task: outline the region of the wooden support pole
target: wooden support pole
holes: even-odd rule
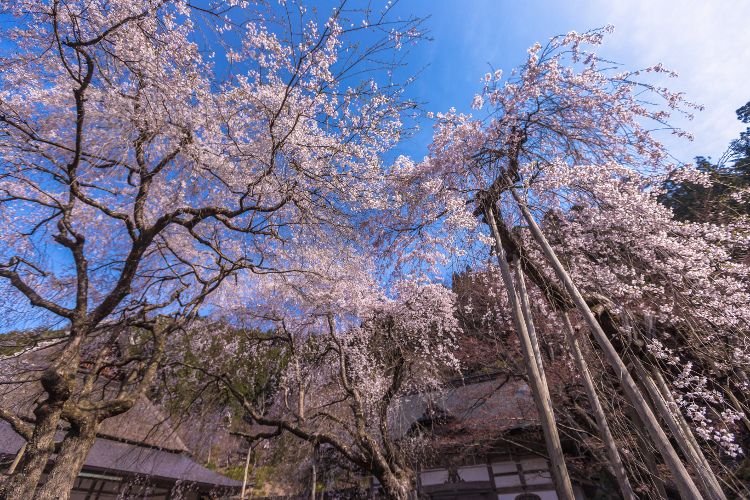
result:
[[[626,393],[633,403],[634,407],[666,463],[676,482],[680,493],[684,500],[702,499],[700,492],[694,483],[655,417],[619,355],[607,337],[569,275],[560,262],[515,187],[510,183],[510,191],[528,224],[533,236],[539,244],[558,277],[563,283],[570,296],[592,332],[619,379]]]
[[[582,379],[587,396],[593,412],[610,461],[614,470],[624,500],[637,500],[628,478],[627,473],[612,435],[585,360],[575,337],[567,312],[562,312],[561,316],[565,329],[566,336],[574,356],[577,367]]]
[[[542,359],[531,311],[529,299],[519,255],[513,255],[513,263],[516,276],[516,282],[518,285],[518,294],[520,298],[520,304],[525,321],[535,360],[537,364],[541,379],[544,386],[548,387],[544,371]],[[548,404],[552,408],[551,398]]]
[[[688,425],[677,404],[662,375],[661,371],[658,366],[652,365],[651,371],[654,379],[662,395],[669,405],[672,405],[675,409],[674,413],[688,440],[696,451],[700,459],[708,469],[712,471],[710,464],[703,453],[692,431]],[[734,403],[739,407],[735,398]],[[735,397],[729,392],[730,397]],[[718,485],[718,480],[714,477]]]
[[[247,453],[243,479],[240,499],[245,500],[247,482],[248,476],[248,472],[250,459],[253,449],[250,445]]]
[[[311,500],[315,500],[316,494],[317,468],[318,448],[318,444],[314,443],[313,455],[312,464],[312,481],[311,496]]]
[[[660,500],[668,500],[664,482],[658,469],[655,456],[644,433],[645,426],[634,408],[630,399],[625,395],[628,402],[627,413],[634,427],[634,431],[637,446],[642,456],[642,461],[645,465],[648,476],[655,490],[654,497]]]
[[[8,469],[6,473],[9,475],[13,473],[18,465],[25,452],[27,444],[25,441],[24,443],[17,453],[11,465]]]
[[[510,269],[501,242],[494,215],[494,207],[490,204],[485,204],[485,218],[490,228],[495,241],[495,248],[503,280],[507,290],[513,318],[519,337],[532,394],[539,414],[549,456],[559,500],[574,500],[574,495],[570,479],[565,462],[550,401],[548,389],[540,374],[540,366],[537,362],[522,312],[516,294]]]
[[[726,497],[708,463],[699,448],[693,446],[682,427],[668,406],[662,394],[643,366],[639,359],[635,356],[631,356],[630,358],[642,383],[646,389],[659,412],[663,417],[681,449],[698,476],[707,495],[712,500],[726,500]]]

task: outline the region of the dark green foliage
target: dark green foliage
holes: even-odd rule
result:
[[[288,353],[273,341],[274,333],[228,327],[222,324],[203,321],[192,325],[173,351],[173,355],[166,360],[160,383],[152,391],[152,398],[164,402],[173,415],[187,415],[201,412],[204,406],[229,409],[233,420],[244,414],[236,400],[226,390],[225,386],[217,380],[217,376],[225,374],[232,378],[234,387],[258,408],[268,408],[278,388],[281,373],[285,370],[288,362]],[[191,341],[191,336],[198,334],[199,329],[204,331],[199,334],[203,339],[197,350]]]
[[[750,207],[747,203],[735,200],[731,195],[739,190],[748,188],[750,184],[750,176],[748,159],[744,158],[744,168],[738,168],[734,166],[728,168],[713,164],[707,158],[697,156],[696,161],[698,170],[708,175],[713,184],[707,187],[702,185],[688,182],[676,182],[670,179],[666,181],[664,186],[668,191],[660,197],[660,202],[672,209],[677,220],[695,222],[726,223],[740,216],[750,214]]]
[[[737,118],[744,123],[750,123],[750,101],[744,105],[736,110]]]
[[[750,188],[750,127],[737,139],[733,140],[724,156],[717,164],[713,164],[710,159],[700,156],[696,158],[697,170],[707,174],[712,182],[711,186],[705,186],[688,182],[676,182],[670,178],[664,185],[667,192],[660,197],[661,202],[672,209],[677,220],[696,222],[707,222],[721,224],[726,224],[739,217],[750,215],[750,204],[743,200],[737,200],[732,195]],[[736,111],[738,118],[744,123],[750,123],[750,101]]]

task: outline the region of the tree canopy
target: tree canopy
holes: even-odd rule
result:
[[[28,0],[2,4],[0,103],[0,328],[16,330],[2,347],[2,392],[36,383],[44,395],[33,402],[33,423],[15,407],[0,405],[0,415],[26,442],[16,469],[0,477],[0,500],[67,498],[103,421],[128,411],[144,393],[161,400],[174,413],[229,414],[233,434],[250,442],[279,439],[297,442],[294,460],[300,463],[304,444],[330,449],[331,460],[375,478],[388,499],[406,500],[419,483],[417,460],[436,443],[398,416],[414,395],[436,392],[450,377],[489,372],[529,384],[560,498],[574,498],[560,434],[569,435],[625,499],[636,498],[631,482],[645,495],[667,495],[657,462],[682,497],[721,500],[748,492],[738,472],[750,438],[750,294],[748,186],[750,179],[750,128],[716,165],[701,157],[695,166],[676,167],[653,130],[667,128],[682,138],[690,134],[671,125],[671,117],[701,108],[674,91],[649,83],[649,76],[676,77],[661,65],[627,72],[593,52],[614,27],[563,35],[533,46],[518,69],[486,73],[469,115],[453,111],[412,116],[423,105],[407,97],[405,49],[428,37],[422,19],[341,1],[326,13],[297,2],[219,2],[208,7],[150,0]],[[392,152],[410,133],[404,122],[412,118],[434,121],[433,140],[422,162]],[[23,357],[42,343],[56,353],[31,371]],[[743,123],[750,123],[750,102],[736,111]],[[58,445],[54,436],[64,422],[67,431]],[[96,392],[111,382],[118,390]]]

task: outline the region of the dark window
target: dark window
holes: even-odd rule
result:
[[[515,500],[541,500],[541,497],[537,495],[529,493],[525,493],[515,497]]]

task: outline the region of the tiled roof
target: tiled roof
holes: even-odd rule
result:
[[[187,458],[182,453],[188,451],[184,443],[171,427],[167,420],[147,398],[141,396],[132,409],[104,421],[84,465],[86,469],[122,475],[141,475],[172,480],[180,480],[210,486],[237,487],[242,484],[217,474]],[[39,379],[43,370],[57,354],[60,347],[52,342],[31,350],[0,359],[0,406],[16,412],[22,418],[32,423],[34,403],[43,392]],[[15,455],[25,442],[5,421],[0,420],[0,454]],[[119,382],[105,377],[99,377],[92,393],[100,398],[115,396],[119,388]],[[58,442],[64,438],[64,431],[59,431],[55,438]],[[79,374],[79,387],[83,374]]]
[[[205,484],[233,487],[240,486],[240,482],[222,476],[194,462],[180,453],[170,452],[99,438],[92,447],[84,466],[100,468],[105,472],[126,472],[134,474],[173,479]]]

